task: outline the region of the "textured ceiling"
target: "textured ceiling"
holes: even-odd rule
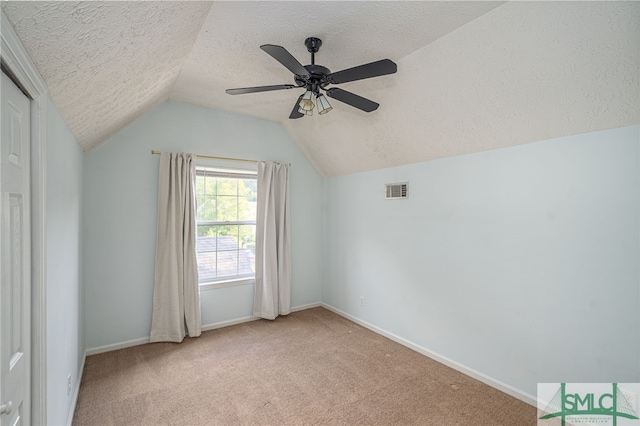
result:
[[[392,80],[380,77],[380,84],[373,80],[349,83],[341,86],[358,93],[366,93],[382,105],[373,116],[345,106],[338,113],[284,121],[285,128],[307,156],[326,177],[500,148],[564,136],[640,123],[640,2],[508,2],[449,34],[398,60],[398,72]]]
[[[333,2],[302,1],[292,2],[135,2],[24,2],[2,1],[2,7],[50,89],[51,98],[84,149],[91,150],[133,120],[169,98],[280,122],[322,175],[332,176],[525,143],[547,138],[639,123],[640,2],[467,2],[455,1]],[[381,103],[380,109],[369,115],[332,99],[332,113],[295,120],[287,119],[299,90],[292,90],[233,96],[224,94],[226,88],[293,83],[291,73],[258,47],[262,44],[282,45],[305,65],[311,61],[302,41],[310,35],[324,40],[315,61],[335,71],[387,57],[398,64],[398,74],[343,84],[343,88]]]
[[[283,46],[304,65],[311,63],[303,40],[311,36],[320,38],[323,42],[315,61],[335,72],[344,69],[385,58],[396,61],[466,23],[502,3],[499,2],[369,2],[352,1],[344,2],[267,2],[214,2],[190,55],[171,92],[171,98],[279,122],[287,119],[297,98],[303,90],[289,90],[237,96],[226,95],[224,91],[229,88],[294,83],[293,74],[259,48],[263,43]],[[381,84],[394,85],[395,76],[380,78]],[[358,93],[366,97],[368,93]]]
[[[2,1],[2,7],[48,87],[51,98],[80,144],[87,150],[93,148],[139,116],[165,101],[189,54],[210,7],[211,2],[156,2],[122,1],[110,2],[94,1],[78,2],[56,1],[35,2],[25,1]]]

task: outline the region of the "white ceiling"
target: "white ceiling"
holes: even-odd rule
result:
[[[56,1],[32,2],[28,1],[2,2],[2,8],[49,88],[51,98],[80,144],[86,150],[93,148],[136,118],[165,101],[189,54],[210,6],[209,2],[78,2]]]
[[[171,98],[194,103],[213,108],[240,113],[279,122],[287,120],[294,103],[303,90],[273,92],[236,96],[223,93],[228,88],[294,83],[293,74],[259,48],[263,43],[283,46],[304,65],[310,64],[310,54],[304,45],[304,40],[311,36],[320,38],[323,42],[315,62],[336,71],[386,58],[396,61],[495,7],[502,2],[362,2],[358,1],[336,2],[214,2],[182,71],[171,92]],[[384,77],[380,84],[393,84],[395,77]]]
[[[640,6],[638,2],[462,2],[458,1],[248,2],[136,2],[24,2],[4,1],[1,6],[49,87],[52,100],[85,150],[93,149],[118,130],[169,98],[283,123],[288,133],[324,177],[527,143],[541,139],[639,123]],[[305,65],[311,60],[302,42],[311,35],[324,40],[315,61],[335,71],[388,57],[398,64],[398,74],[345,84],[340,87],[381,103],[379,110],[368,114],[332,99],[332,113],[295,120],[287,119],[300,90],[290,90],[233,96],[223,93],[226,88],[293,83],[292,73],[260,49],[261,44],[282,45]]]

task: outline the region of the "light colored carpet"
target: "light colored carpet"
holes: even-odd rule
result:
[[[260,320],[206,332],[199,338],[187,339],[181,344],[161,343],[143,345],[88,357],[86,363],[73,425],[412,425],[524,426],[536,424],[536,409],[522,402],[362,327],[323,308],[315,308],[290,314],[272,321]]]

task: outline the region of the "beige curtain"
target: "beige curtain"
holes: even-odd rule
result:
[[[200,300],[196,256],[196,222],[195,177],[196,155],[188,154],[163,152],[160,157],[160,163],[158,193],[158,213],[155,270],[152,324],[150,336],[150,342],[181,342],[187,332],[190,337],[200,336],[201,332]]]
[[[256,229],[256,256],[255,260],[256,278],[253,313],[256,318],[274,319],[279,315],[285,315],[290,313],[291,267],[289,192],[289,165],[270,162],[259,162],[257,181],[258,187]]]

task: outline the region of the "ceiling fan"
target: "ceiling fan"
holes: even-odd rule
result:
[[[306,92],[299,96],[289,117],[291,119],[301,118],[305,115],[313,115],[313,108],[317,105],[319,114],[325,114],[332,109],[327,99],[319,90],[324,90],[327,96],[352,106],[366,112],[371,112],[377,109],[379,104],[355,94],[339,88],[334,87],[327,89],[327,85],[345,83],[395,73],[398,66],[388,58],[332,73],[327,67],[315,64],[315,56],[323,42],[318,38],[310,37],[305,40],[305,45],[311,54],[311,64],[304,66],[289,53],[284,47],[268,44],[259,47],[270,55],[293,73],[295,84],[286,84],[243,88],[227,89],[225,93],[234,95],[297,88],[305,88]]]

